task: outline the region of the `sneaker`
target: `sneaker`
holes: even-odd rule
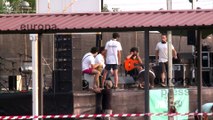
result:
[[[118,89],[118,86],[113,86],[113,89]]]
[[[148,87],[151,89],[153,89],[155,87],[152,85]]]
[[[144,86],[141,84],[139,84],[139,88],[142,89],[144,89]]]
[[[163,87],[166,87],[166,84],[165,83],[161,83],[162,88]]]

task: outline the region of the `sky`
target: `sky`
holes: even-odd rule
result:
[[[119,11],[134,11],[151,10],[158,10],[162,8],[165,10],[167,9],[166,0],[104,0],[104,4],[107,4],[110,11],[112,11],[112,8],[119,8]],[[175,10],[179,10],[192,9],[192,4],[188,1],[190,0],[172,0],[172,9]],[[196,7],[200,7],[202,9],[213,9],[213,0],[198,0],[196,3]]]

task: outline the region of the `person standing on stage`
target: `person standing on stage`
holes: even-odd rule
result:
[[[107,42],[105,46],[106,58],[106,66],[104,71],[102,83],[102,88],[104,85],[104,83],[106,79],[106,77],[108,73],[111,69],[113,70],[114,80],[114,88],[116,89],[118,86],[118,65],[122,64],[121,63],[121,55],[122,47],[119,41],[116,40],[121,36],[117,33],[113,33],[112,35],[112,39]]]
[[[167,74],[168,62],[168,50],[167,46],[168,46],[167,42],[167,38],[166,34],[162,34],[161,37],[161,42],[158,42],[155,49],[156,51],[156,61],[158,65],[158,62],[161,70],[161,86],[163,87],[167,86],[165,82],[166,76],[167,76],[166,72]],[[172,46],[172,50],[173,56],[176,60],[177,58],[177,54],[176,49],[175,51],[173,44]]]

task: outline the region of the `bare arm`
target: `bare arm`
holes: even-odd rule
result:
[[[118,51],[118,65],[122,64],[121,63],[121,51]]]
[[[141,64],[143,63],[141,57],[139,56],[139,52],[137,55],[138,62]]]
[[[173,54],[173,56],[176,60],[177,58],[177,53],[175,49],[172,50]]]
[[[101,64],[98,63],[96,64],[91,64],[91,66],[94,70],[96,68]]]
[[[157,61],[159,58],[159,50],[156,50],[155,57],[157,63],[159,61]]]
[[[130,54],[126,56],[126,59],[130,59],[133,54],[133,52],[130,52]]]

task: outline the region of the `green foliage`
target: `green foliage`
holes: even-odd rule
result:
[[[109,5],[105,4],[104,3],[102,12],[109,12],[108,7],[108,6]]]
[[[36,0],[25,0],[31,4],[29,5],[33,8],[31,9],[35,11],[36,9]]]
[[[21,1],[24,1],[22,0],[8,0],[6,1],[10,2],[10,6],[12,7],[12,13],[24,13],[22,12],[26,13],[26,11],[21,10],[20,5]],[[26,1],[30,4],[31,9],[28,10],[27,13],[35,13],[36,11],[36,0],[23,0]],[[1,8],[0,6],[0,11],[4,11],[4,7],[3,3]],[[3,1],[4,0],[0,0],[1,1]],[[0,4],[2,3],[0,1]]]
[[[0,13],[3,13],[3,0],[0,0]]]

